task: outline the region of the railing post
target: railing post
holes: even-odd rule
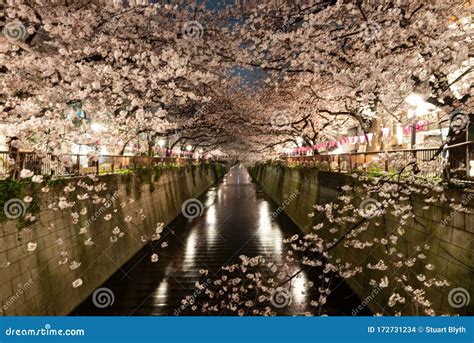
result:
[[[16,152],[15,161],[15,166],[13,172],[13,177],[14,179],[18,179],[19,177],[19,175],[22,169],[22,167],[20,164],[21,159],[20,158],[20,152],[18,151]]]
[[[470,146],[468,143],[466,146],[466,180],[469,180],[471,178],[470,175],[470,169],[471,165],[470,160]]]
[[[78,174],[82,174],[79,172],[81,172],[80,169],[80,156],[79,153],[76,157],[77,171]]]

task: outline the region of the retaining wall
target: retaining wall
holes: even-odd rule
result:
[[[415,217],[408,220],[402,246],[405,254],[413,254],[415,245],[430,244],[426,260],[418,262],[412,269],[412,278],[419,274],[427,274],[423,264],[432,263],[437,267],[434,273],[436,277],[450,281],[451,285],[443,288],[427,288],[426,291],[429,299],[434,302],[434,308],[438,313],[465,314],[474,314],[474,299],[471,299],[470,304],[461,308],[453,308],[448,302],[447,298],[450,290],[456,287],[461,287],[474,295],[474,200],[474,193],[460,189],[454,190],[444,189],[448,199],[454,199],[458,202],[469,199],[465,204],[470,210],[471,214],[453,211],[447,203],[432,203],[429,209],[423,209],[426,204],[422,196],[412,196]],[[308,217],[314,204],[323,204],[336,201],[341,192],[341,186],[354,184],[354,178],[348,175],[306,168],[289,168],[266,164],[249,169],[254,179],[275,202],[282,204],[291,194],[294,199],[285,206],[285,213],[305,232],[312,232],[311,228],[320,219]],[[386,257],[382,247],[359,249],[341,247],[335,248],[334,257],[350,262],[355,266],[373,264]],[[362,299],[366,298],[374,288],[368,285],[371,279],[379,280],[385,273],[365,268],[363,273],[346,281]],[[383,312],[383,308],[392,292],[387,288],[377,295],[376,301],[369,302],[369,306],[374,313]],[[383,226],[386,233],[399,226],[400,218],[388,213],[383,218]],[[371,225],[361,240],[373,238],[374,232],[381,229]],[[317,231],[320,236],[330,239],[335,238],[327,232]],[[403,314],[413,314],[412,306],[408,306]]]
[[[1,314],[6,315],[65,315],[69,313],[146,244],[142,237],[151,237],[159,221],[167,224],[180,214],[182,203],[186,200],[200,195],[225,174],[224,165],[207,165],[165,169],[145,173],[121,175],[116,174],[100,176],[96,182],[87,177],[62,180],[49,186],[50,190],[46,193],[37,190],[45,185],[33,186],[22,191],[22,197],[32,194],[31,189],[36,189],[32,198],[38,209],[33,215],[38,219],[33,224],[19,229],[23,222],[16,219],[0,221],[0,286]],[[111,203],[108,207],[92,198],[80,201],[76,196],[87,192],[78,185],[78,180],[95,186],[104,183],[108,189],[88,192],[91,196],[95,193],[100,194]],[[49,209],[47,204],[58,203],[60,196],[66,196],[68,201],[76,203],[70,208],[62,209]],[[83,282],[81,287],[74,288],[71,283],[80,278]],[[76,189],[65,194],[63,188],[71,184]],[[27,251],[29,241],[37,245],[35,251]],[[122,238],[112,233],[117,226],[123,234]],[[70,264],[74,261],[82,264],[72,271]],[[78,221],[74,224],[73,212],[79,213]],[[93,241],[93,245],[83,244],[89,238]],[[87,233],[80,234],[81,227],[86,227]],[[110,220],[105,219],[106,214],[114,214]],[[87,214],[79,214],[86,207]]]

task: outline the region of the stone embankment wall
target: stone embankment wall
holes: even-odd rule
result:
[[[31,192],[31,188],[40,189],[44,184],[32,186],[22,191],[21,197],[32,196],[36,209],[34,214],[36,221],[25,227],[20,219],[3,219],[0,223],[0,286],[1,314],[6,315],[67,315],[146,244],[143,237],[152,237],[158,223],[168,224],[181,213],[182,203],[188,199],[198,197],[225,174],[225,166],[221,164],[204,165],[146,171],[139,173],[102,175],[94,182],[87,177],[64,179],[49,186],[49,192]],[[107,203],[94,203],[92,198],[85,201],[78,200],[77,195],[85,193],[84,189],[77,186],[79,180],[95,185],[106,183],[106,189],[89,192],[91,196],[99,193],[107,197]],[[76,185],[74,190],[68,194],[68,199],[75,199],[75,205],[65,209],[49,209],[49,204],[58,202],[68,184]],[[74,212],[79,212],[87,207],[87,214],[83,215],[74,223]],[[82,285],[75,288],[71,285],[78,279],[82,279]],[[113,214],[110,220],[105,219],[108,214]],[[113,232],[117,226],[122,233]],[[92,245],[84,244],[90,238]],[[85,227],[87,232],[80,232]]]
[[[413,196],[413,206],[415,217],[407,221],[403,244],[406,254],[413,254],[413,248],[417,245],[422,246],[427,243],[430,247],[425,263],[433,263],[436,267],[436,277],[450,281],[449,287],[427,289],[427,297],[434,302],[434,308],[438,313],[465,314],[474,314],[474,299],[470,299],[470,304],[459,308],[453,308],[448,301],[448,292],[457,287],[463,287],[473,298],[474,290],[474,194],[471,190],[445,189],[444,192],[450,200],[447,202],[430,204],[429,209],[422,209],[427,205],[421,196]],[[258,165],[249,170],[255,180],[274,201],[281,205],[290,194],[295,198],[285,206],[285,213],[305,232],[315,232],[310,229],[316,224],[318,219],[308,217],[309,213],[314,211],[313,205],[334,202],[341,193],[341,186],[354,184],[354,178],[349,175],[317,170],[308,168],[289,168],[272,165]],[[350,262],[355,266],[365,266],[369,263],[374,264],[387,257],[381,247],[360,249],[342,247],[334,249],[334,257]],[[369,297],[373,289],[369,284],[370,279],[380,280],[384,272],[365,268],[363,273],[346,281],[363,300]],[[377,296],[376,301],[369,301],[368,305],[374,313],[384,311],[379,304],[387,304],[391,291],[384,287]],[[394,229],[400,222],[400,218],[388,212],[383,218],[383,226],[387,233]],[[456,211],[449,207],[452,198],[461,203],[470,210],[470,214]],[[421,262],[411,269],[414,273],[411,277],[427,273]],[[378,228],[369,226],[365,237],[370,240]],[[335,237],[321,230],[317,233],[327,239]],[[407,306],[405,314],[413,314],[413,307]],[[362,199],[355,199],[356,207]]]

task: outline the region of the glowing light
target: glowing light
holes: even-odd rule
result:
[[[424,104],[425,102],[422,97],[416,94],[412,93],[406,99],[405,97],[405,102],[406,102],[412,106],[417,107]]]
[[[162,139],[161,138],[158,142],[159,146],[162,147],[165,145],[165,141]]]
[[[192,146],[191,145],[187,145],[186,149],[187,151],[191,151],[192,150]]]
[[[403,144],[403,139],[404,135],[403,134],[403,130],[399,123],[396,129],[397,142],[399,145]]]
[[[420,96],[416,94],[411,94],[405,99],[405,103],[406,102],[412,106],[415,107],[415,110],[409,110],[408,117],[411,118],[415,116],[423,116],[436,109],[436,106],[427,102]]]

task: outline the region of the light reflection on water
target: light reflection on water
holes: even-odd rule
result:
[[[194,232],[191,232],[187,239],[185,243],[185,250],[184,261],[183,265],[187,267],[188,268],[194,267],[195,258],[196,254],[196,250],[198,238],[198,232],[196,231],[192,231]]]
[[[163,306],[163,303],[166,303],[166,299],[168,295],[169,291],[168,287],[168,283],[167,279],[166,279],[161,282],[156,290],[153,295],[154,306]]]
[[[306,299],[307,287],[307,283],[308,281],[305,273],[303,273],[297,276],[293,281],[291,286],[292,300],[297,304],[301,304],[305,303]]]
[[[206,216],[206,224],[205,228],[206,234],[206,241],[209,242],[213,242],[216,240],[217,236],[217,229],[216,225],[217,221],[216,212],[216,207],[217,206],[213,205],[212,206],[208,208]],[[209,251],[210,249],[210,245],[206,244],[207,250]]]
[[[261,245],[266,251],[274,254],[278,259],[277,263],[281,263],[281,255],[283,248],[283,238],[282,233],[278,225],[273,222],[268,202],[263,200],[259,205],[259,211],[258,215],[259,219],[259,224],[257,230],[259,240]],[[270,249],[271,251],[266,250]]]

